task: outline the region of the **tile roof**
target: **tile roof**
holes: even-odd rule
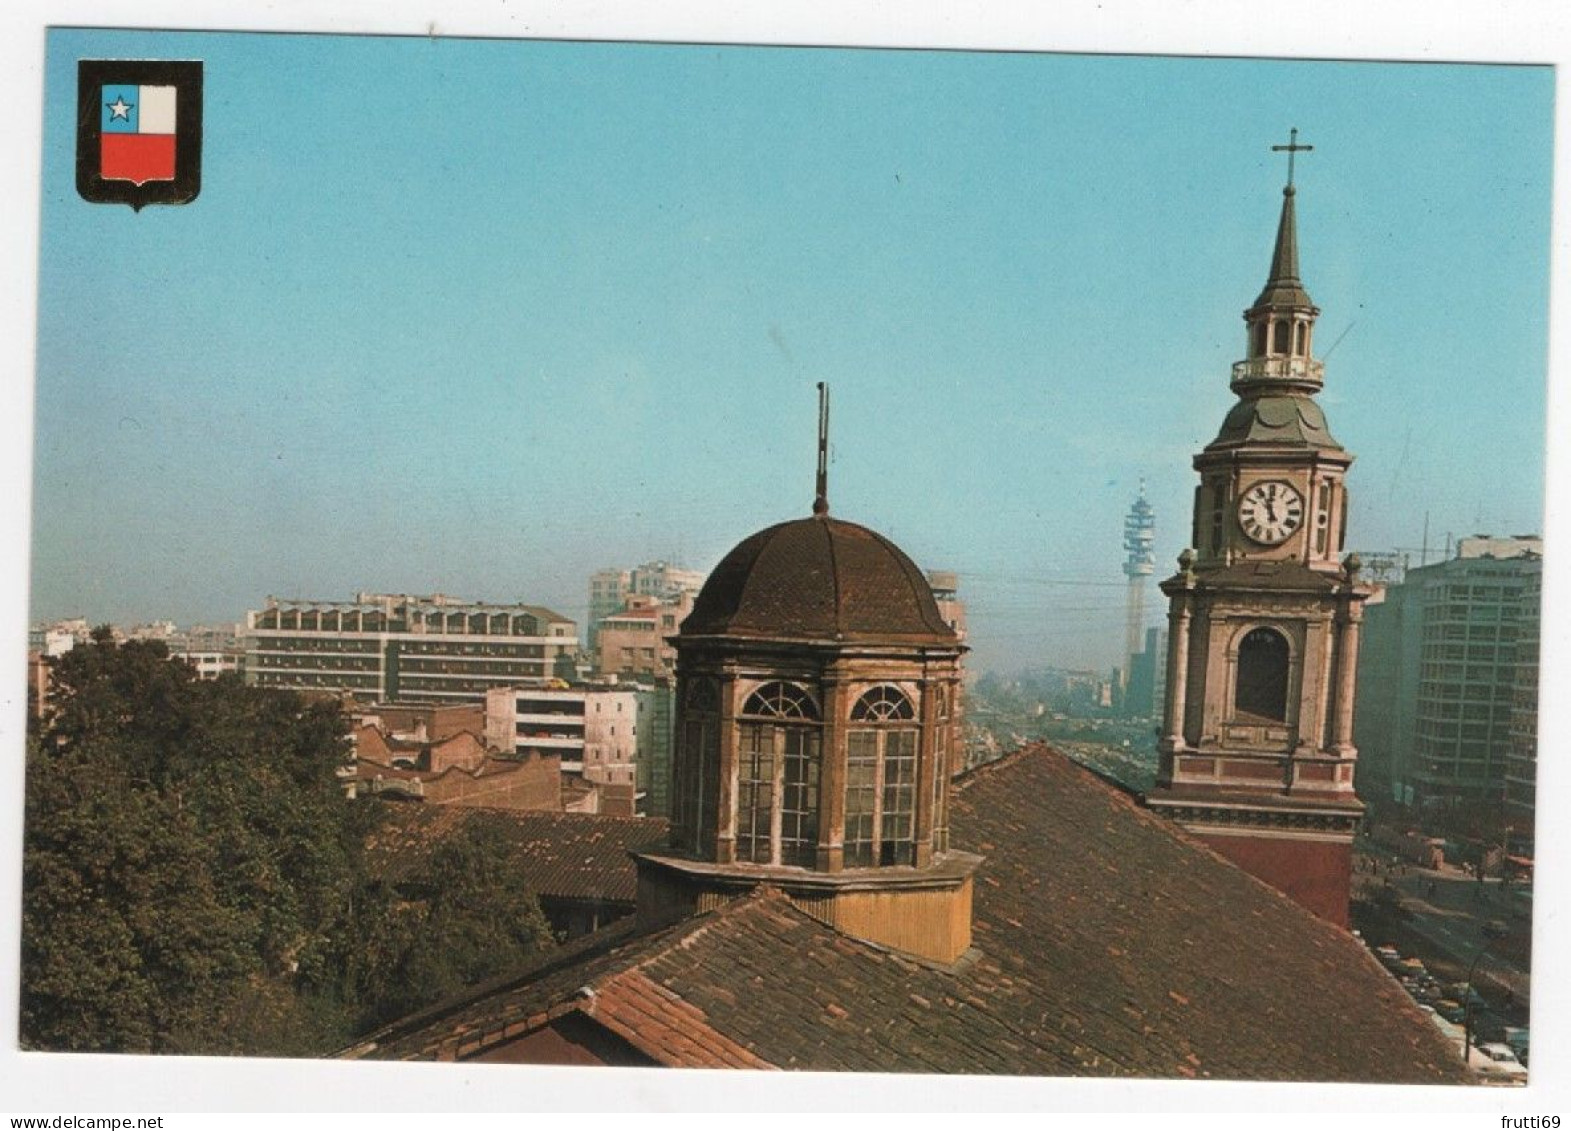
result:
[[[939,612],[928,580],[906,554],[886,538],[865,527],[822,515],[773,525],[749,537],[732,549],[711,573],[680,630],[681,637],[720,635],[793,640],[885,640],[923,644],[954,645],[959,641]]]
[[[367,840],[367,861],[374,874],[395,883],[417,871],[430,853],[443,840],[470,826],[488,826],[499,831],[512,849],[512,862],[528,879],[536,895],[557,898],[611,900],[632,903],[636,893],[636,871],[629,853],[664,842],[668,824],[662,819],[459,806],[400,806],[390,806],[383,823]]]
[[[593,1018],[660,1064],[694,1066],[752,1060],[791,1069],[1449,1083],[1465,1078],[1444,1038],[1355,939],[1312,915],[1141,807],[1134,799],[1046,748],[1034,746],[972,773],[955,786],[951,828],[957,847],[987,855],[977,875],[973,949],[951,968],[937,967],[840,934],[767,888],[662,931],[639,936],[631,919],[589,936],[537,967],[382,1030],[347,1055],[402,1059],[461,1058],[504,1044],[570,1009]]]

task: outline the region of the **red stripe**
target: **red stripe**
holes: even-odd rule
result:
[[[173,181],[176,174],[175,151],[175,135],[148,135],[103,133],[101,137],[101,178],[108,180],[128,180],[138,185],[151,181]]]

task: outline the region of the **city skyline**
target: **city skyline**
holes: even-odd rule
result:
[[[584,624],[590,574],[658,557],[705,571],[750,529],[806,514],[812,497],[814,383],[832,385],[831,512],[888,534],[924,568],[958,572],[977,669],[1122,663],[1121,520],[1143,477],[1155,511],[1158,579],[1188,540],[1192,457],[1230,408],[1228,366],[1243,355],[1241,312],[1265,278],[1286,162],[1271,150],[1294,126],[1315,150],[1296,164],[1303,279],[1319,307],[1330,429],[1353,454],[1351,547],[1417,549],[1427,520],[1434,561],[1449,535],[1542,531],[1552,76],[1548,68],[852,50],[52,31],[46,72],[31,619],[237,621],[269,595],[344,600],[358,590],[452,593],[469,600],[542,603]],[[76,58],[130,54],[207,60],[204,193],[191,207],[130,210],[85,204],[71,187]],[[265,115],[243,92],[267,91]]]

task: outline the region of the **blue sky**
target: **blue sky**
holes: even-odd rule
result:
[[[1361,550],[1419,547],[1426,518],[1437,552],[1448,534],[1537,532],[1542,525],[1553,74],[1549,68],[287,36],[52,31],[48,36],[40,255],[31,616],[235,621],[269,594],[344,599],[363,588],[546,603],[581,618],[590,571],[665,556],[704,569],[753,529],[809,511],[818,380],[833,387],[832,511],[890,534],[923,566],[959,571],[979,666],[1113,663],[1122,638],[1121,520],[1143,476],[1156,511],[1159,573],[1187,542],[1193,454],[1212,437],[1231,403],[1227,367],[1244,353],[1241,314],[1265,280],[1285,169],[1271,149],[1294,125],[1316,150],[1298,162],[1301,268],[1318,305],[1330,428],[1355,455],[1350,543]],[[191,206],[131,209],[84,203],[73,187],[76,58],[203,58],[206,84],[203,190]]]

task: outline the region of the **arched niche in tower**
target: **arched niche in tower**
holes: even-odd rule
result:
[[[1235,715],[1242,717],[1251,717],[1274,722],[1287,722],[1289,675],[1292,657],[1292,647],[1286,636],[1275,627],[1257,626],[1246,632],[1238,643],[1234,706]]]

